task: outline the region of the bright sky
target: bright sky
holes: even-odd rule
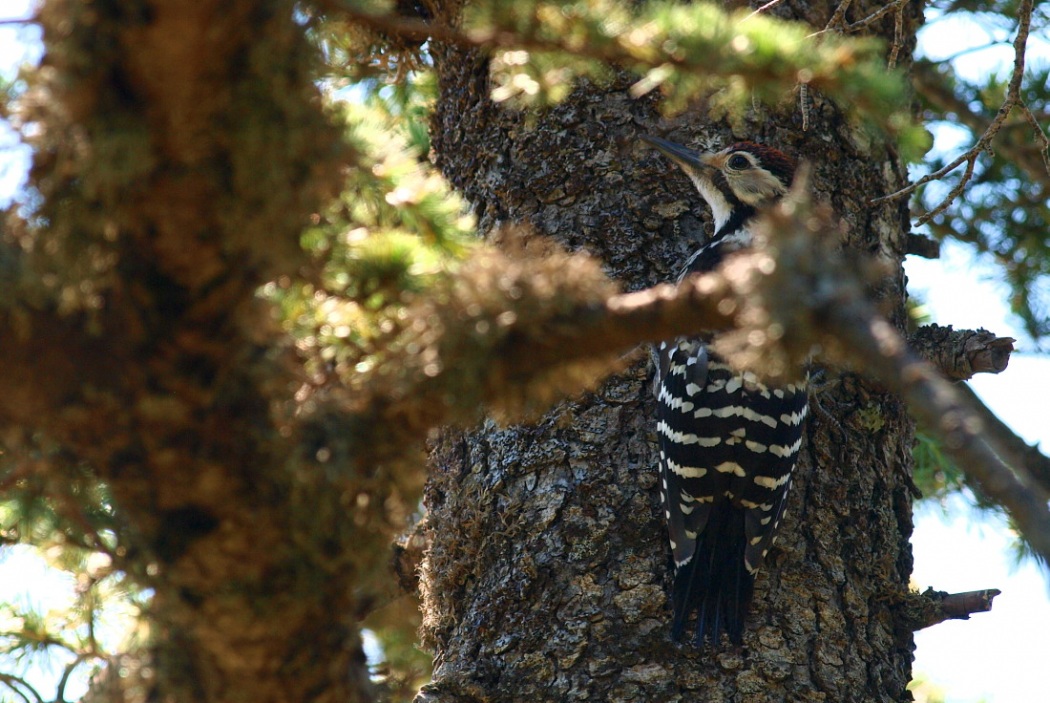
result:
[[[1009,548],[1014,538],[1003,520],[979,514],[960,498],[952,499],[946,511],[936,505],[925,505],[916,510],[916,528],[912,538],[915,566],[912,579],[917,586],[955,593],[996,587],[1001,590],[990,613],[976,614],[968,621],[948,622],[917,632],[914,671],[941,687],[948,703],[1006,703],[1047,700],[1046,668],[1050,642],[1050,603],[1047,578],[1031,560],[1017,565]],[[1004,299],[991,283],[982,283],[972,260],[950,247],[943,269],[934,262],[910,263],[907,267],[914,289],[929,288],[926,297],[938,320],[963,328],[985,326],[1001,335],[1021,335],[1004,321],[1005,311],[987,301]],[[971,383],[984,402],[1029,443],[1040,442],[1045,452],[1050,445],[1050,427],[1046,422],[1045,398],[1050,397],[1050,359],[1044,356],[1016,355],[1002,375],[979,377]]]
[[[1002,590],[991,613],[975,615],[970,621],[944,623],[917,633],[915,670],[942,690],[948,703],[1006,703],[1047,700],[1047,656],[1050,651],[1050,604],[1047,578],[1031,562],[1016,566],[1008,548],[1012,537],[1002,521],[975,514],[960,497],[952,500],[946,512],[934,504],[918,509],[913,540],[915,560],[914,583],[952,593],[993,587]],[[907,266],[911,291],[924,299],[938,322],[964,328],[986,327],[1000,335],[1024,338],[1006,309],[1004,286],[995,283],[990,267],[977,262],[959,246],[946,246],[940,260],[909,259]],[[1029,442],[1041,442],[1045,452],[1050,446],[1050,424],[1047,420],[1046,399],[1050,397],[1050,357],[1017,354],[1004,374],[976,378],[972,386],[999,416]],[[39,561],[24,550],[2,549],[6,555],[0,563],[0,602],[20,600],[52,607],[68,600],[69,580],[44,570]],[[942,59],[964,48],[988,44],[988,31],[960,21],[930,26],[919,43],[929,58]],[[0,72],[8,76],[21,61],[36,56],[37,32],[17,25],[0,25]],[[27,167],[26,153],[13,148],[13,137],[0,128],[0,205],[18,188]],[[983,75],[1011,64],[1013,54],[1008,46],[973,52],[957,60],[957,68],[969,75]],[[31,0],[4,0],[0,20],[29,16]],[[1050,55],[1045,27],[1032,41],[1032,51],[1046,60]],[[936,148],[951,151],[958,146],[950,132],[938,134]],[[35,672],[36,682],[48,681],[48,672]],[[81,695],[81,686],[68,690],[68,699]]]

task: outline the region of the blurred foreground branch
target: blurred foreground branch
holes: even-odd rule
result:
[[[509,420],[526,418],[560,398],[592,385],[623,362],[617,358],[641,343],[725,328],[716,350],[731,363],[773,378],[792,374],[820,346],[826,359],[862,370],[902,396],[917,419],[940,437],[945,450],[987,496],[1005,508],[1039,554],[1050,557],[1050,515],[1045,484],[1037,483],[998,434],[986,432],[989,422],[930,364],[920,358],[866,297],[867,274],[827,241],[837,234],[831,213],[813,208],[796,193],[762,219],[763,240],[755,250],[732,257],[716,272],[636,293],[610,296],[593,264],[581,265],[586,256],[561,254],[560,260],[524,258],[509,264],[488,258],[460,272],[476,279],[466,288],[494,311],[491,320],[482,316],[472,325],[454,324],[464,311],[481,306],[470,297],[435,296],[444,302],[427,301],[413,317],[429,321],[427,337],[413,340],[423,361],[422,372],[393,392],[381,383],[374,386],[368,417],[385,416],[384,426],[415,433],[430,426],[474,421],[483,406]],[[950,361],[933,353],[937,346],[927,339],[924,353],[953,378],[966,378],[979,371],[997,372],[1005,368],[1013,341],[983,332],[953,331],[938,328],[919,335],[941,338]],[[453,407],[448,399],[462,396],[466,377],[479,378],[482,392]],[[482,340],[468,339],[485,353],[462,355],[463,334],[474,335],[483,328]],[[431,398],[420,415],[418,402],[398,403],[396,399]],[[520,304],[539,295],[548,301],[539,307]],[[508,292],[502,301],[483,290]],[[465,358],[478,359],[471,368],[457,361]]]
[[[996,450],[1007,464],[1023,472],[1042,487],[1044,491],[1050,492],[1050,459],[1035,446],[1028,444],[994,414],[967,385],[959,385],[958,390],[978,412],[984,424],[984,431],[987,436],[994,438]]]
[[[592,382],[609,370],[613,354],[626,352],[640,343],[716,329],[730,330],[720,336],[718,351],[732,364],[774,377],[792,374],[819,345],[825,357],[878,378],[907,402],[914,416],[940,438],[945,450],[987,496],[1004,507],[1039,554],[1050,558],[1050,514],[1045,487],[1034,481],[1021,463],[1006,464],[1018,454],[1004,446],[1000,436],[986,431],[988,424],[977,409],[933,367],[911,350],[896,329],[880,315],[864,290],[871,276],[846,259],[836,245],[830,213],[814,209],[798,192],[766,215],[759,228],[766,233],[755,250],[732,257],[716,272],[686,280],[677,286],[663,285],[644,291],[582,302],[577,305],[552,309],[546,318],[512,323],[490,352],[505,362],[487,366],[505,375],[495,384],[491,377],[481,383],[488,387],[504,387],[507,378],[514,378],[523,389],[534,378],[548,376],[551,368],[602,358],[607,368],[594,370]],[[1004,369],[1010,342],[973,332],[975,355],[967,356],[968,373]],[[551,398],[579,387],[580,375],[570,374],[561,390],[548,393]],[[522,281],[528,278],[527,267],[521,269]]]

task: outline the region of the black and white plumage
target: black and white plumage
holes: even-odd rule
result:
[[[709,640],[717,644],[724,631],[734,643],[740,643],[757,573],[775,539],[801,442],[802,425],[808,411],[805,379],[775,387],[764,385],[752,372],[735,372],[707,347],[712,336],[664,341],[653,351],[656,358],[657,431],[660,448],[661,493],[675,565],[673,638],[680,640],[691,614],[697,613],[695,643],[700,645]],[[699,153],[662,139],[645,136],[644,140],[675,162],[690,177],[712,210],[716,234],[689,258],[680,276],[714,270],[727,255],[752,244],[751,226],[757,211],[784,195],[793,177],[794,163],[781,152],[763,145],[743,141],[715,153]]]

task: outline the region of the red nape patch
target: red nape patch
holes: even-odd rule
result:
[[[782,152],[770,146],[749,141],[742,141],[732,145],[727,149],[732,152],[743,151],[755,156],[763,167],[775,176],[783,183],[788,184],[792,182],[796,166],[796,161]]]

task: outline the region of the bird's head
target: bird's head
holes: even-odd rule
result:
[[[749,141],[738,142],[718,152],[697,152],[677,143],[656,137],[642,136],[643,140],[658,150],[674,162],[689,176],[711,208],[714,216],[716,231],[735,213],[745,210],[751,212],[771,204],[788,191],[796,169],[794,160],[775,148]]]

